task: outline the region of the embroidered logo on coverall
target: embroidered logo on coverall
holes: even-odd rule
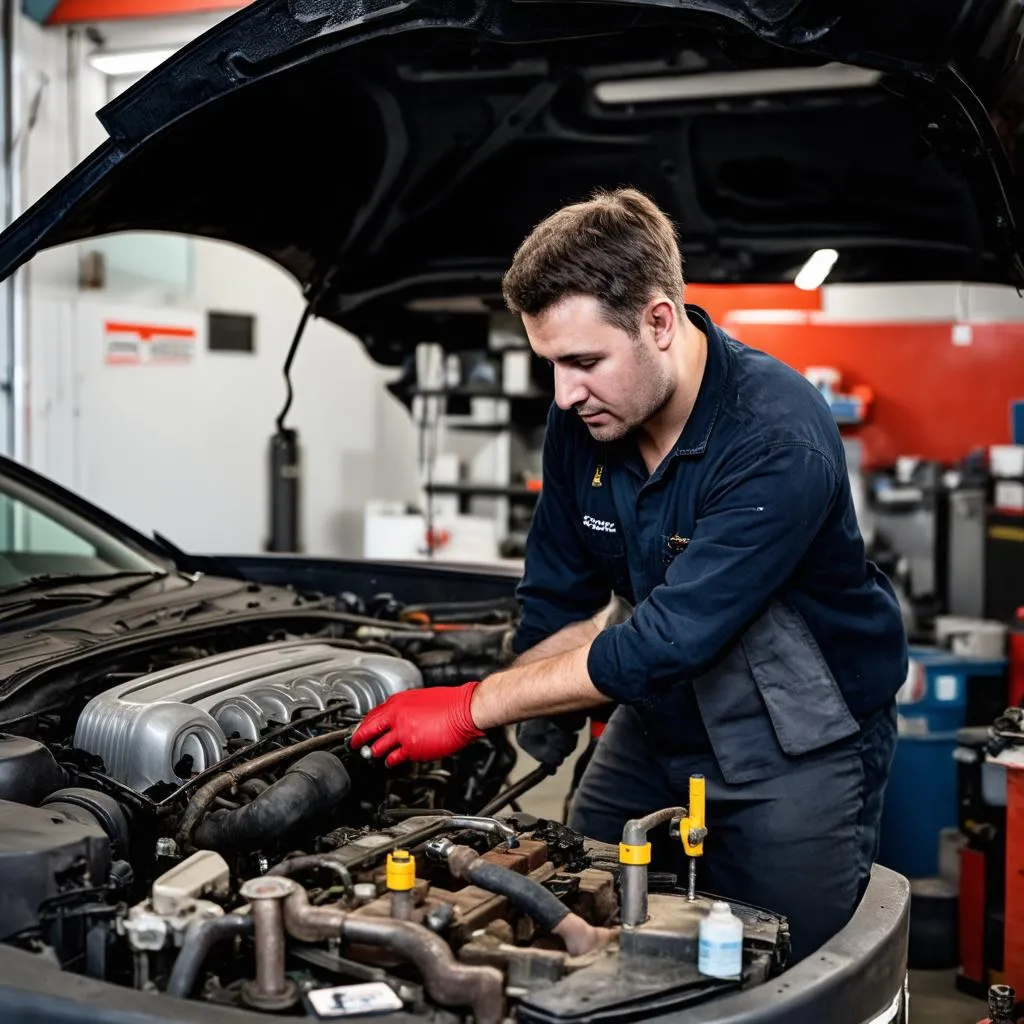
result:
[[[594,518],[588,515],[584,515],[583,520],[583,525],[588,528],[600,532],[604,532],[613,533],[617,532],[615,524],[612,522]]]

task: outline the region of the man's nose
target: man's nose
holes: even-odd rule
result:
[[[569,370],[556,367],[554,373],[554,379],[555,401],[560,409],[568,411],[586,401],[588,393],[579,378]]]

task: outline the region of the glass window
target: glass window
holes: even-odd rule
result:
[[[0,588],[41,574],[104,574],[123,571],[163,571],[169,567],[142,553],[63,506],[12,481],[0,479]]]

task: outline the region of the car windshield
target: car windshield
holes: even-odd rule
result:
[[[121,572],[163,572],[168,566],[146,556],[64,506],[12,480],[0,477],[0,590],[32,578],[47,575],[102,575]]]

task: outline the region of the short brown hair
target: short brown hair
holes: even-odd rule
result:
[[[596,191],[589,200],[564,207],[540,222],[520,245],[502,283],[505,302],[511,312],[536,316],[569,295],[595,296],[601,304],[607,321],[635,337],[639,335],[641,309],[658,290],[681,303],[684,283],[676,229],[670,219],[649,197],[633,188]]]

